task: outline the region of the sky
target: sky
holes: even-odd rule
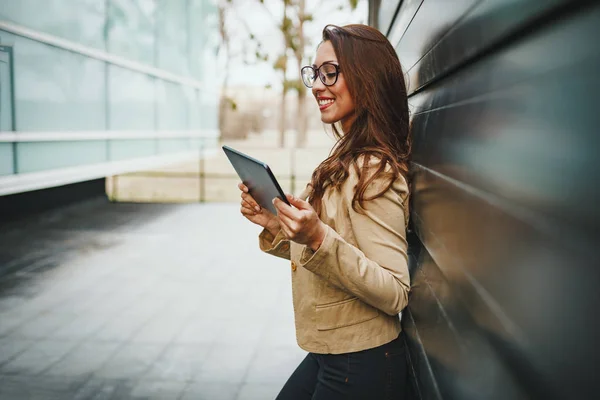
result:
[[[249,31],[261,41],[263,50],[269,54],[269,61],[250,65],[244,64],[243,57],[237,55],[230,65],[229,86],[256,86],[263,87],[268,84],[276,88],[280,87],[282,79],[281,72],[273,70],[272,65],[277,55],[281,53],[283,46],[283,38],[277,27],[282,18],[283,0],[264,0],[264,5],[260,4],[259,0],[233,0],[233,6],[229,11],[227,18],[227,28],[231,36],[232,53],[239,54],[245,49],[254,50],[246,39],[249,35]],[[309,58],[304,62],[308,65],[314,57],[314,52],[320,40],[323,27],[328,24],[342,25],[352,23],[367,23],[368,9],[368,0],[359,0],[357,7],[353,12],[350,8],[348,0],[306,0],[307,11],[312,12],[314,20],[305,24],[305,31],[314,51],[307,50],[306,54]],[[288,78],[292,78],[294,74],[299,74],[295,67],[295,62],[289,62]],[[219,62],[224,66],[225,58],[222,53]],[[336,6],[343,6],[343,10],[338,10]]]

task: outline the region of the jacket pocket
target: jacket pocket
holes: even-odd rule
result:
[[[316,305],[316,315],[317,329],[321,331],[330,330],[358,324],[375,318],[379,316],[379,310],[366,304],[355,297],[343,300],[338,302],[321,305]]]

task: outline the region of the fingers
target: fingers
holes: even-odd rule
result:
[[[275,206],[278,211],[279,214],[282,214],[292,219],[298,219],[302,218],[302,213],[290,206],[285,203],[280,199],[276,197],[273,201],[274,206]]]
[[[243,199],[242,198],[241,204],[243,208],[246,208],[253,211],[255,213],[259,213],[262,211],[261,207],[257,205],[254,203],[249,202]]]
[[[282,230],[286,238],[287,238],[293,241],[296,236],[296,232],[292,229],[291,225],[294,223],[290,218],[286,217],[281,214],[279,214],[280,229]]]
[[[249,190],[247,186],[240,182],[239,184],[238,182],[238,188],[242,191],[241,196],[242,200],[246,202],[252,207],[256,209],[256,211],[260,211],[260,207],[249,193]]]
[[[286,197],[290,204],[298,209],[310,209],[311,207],[309,203],[305,201],[290,194],[287,194]]]
[[[278,199],[279,203],[278,211],[278,215],[281,228],[288,239],[295,240],[299,239],[302,235],[302,233],[306,228],[307,219],[305,213],[295,209],[289,206]]]
[[[256,213],[260,211],[260,207],[254,202],[250,199],[246,198],[242,198],[241,203],[241,208]]]
[[[293,234],[293,233],[297,227],[297,222],[293,219],[285,215],[285,214],[280,213],[278,214],[281,225],[287,229],[285,234]]]
[[[286,198],[290,201],[291,205],[286,204],[278,198],[274,199],[273,203],[277,210],[281,229],[287,238],[301,244],[307,244],[317,243],[315,240],[315,235],[320,234],[319,225],[320,221],[311,205],[305,201],[287,194]]]
[[[242,191],[241,196],[243,205],[244,203],[248,205],[248,207],[253,208],[258,212],[262,211],[261,210],[261,207],[257,204],[253,197],[249,194]]]
[[[244,205],[243,204],[240,208],[240,212],[245,216],[253,216],[257,214],[257,211],[252,208],[247,207]]]

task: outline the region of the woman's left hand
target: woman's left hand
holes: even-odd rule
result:
[[[280,223],[280,227],[287,238],[297,243],[306,245],[315,251],[319,248],[325,236],[326,232],[325,224],[321,221],[313,208],[308,202],[288,194],[286,197],[292,206],[288,205],[279,198],[275,198],[273,202],[278,212]]]

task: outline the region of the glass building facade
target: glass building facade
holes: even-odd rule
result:
[[[199,155],[199,148],[215,147],[217,141],[218,83],[215,77],[218,39],[218,11],[214,0],[0,0],[0,195],[14,193],[121,173]]]

